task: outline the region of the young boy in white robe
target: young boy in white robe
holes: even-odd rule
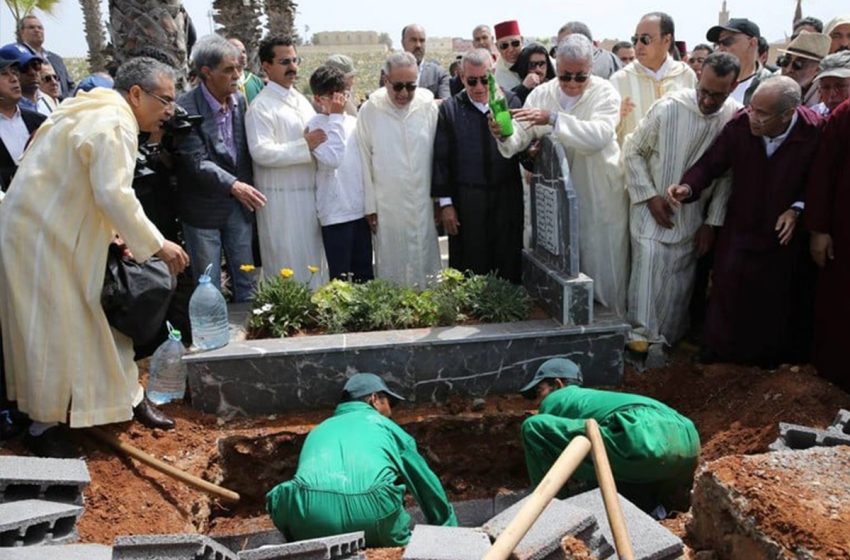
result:
[[[310,86],[314,96],[314,105],[321,110],[307,123],[308,130],[323,129],[328,138],[312,152],[317,164],[316,177],[316,207],[331,279],[340,278],[361,282],[373,278],[371,232],[365,216],[364,189],[361,158],[355,133],[356,118],[344,112],[347,100],[344,74],[332,66],[321,66],[310,77]]]

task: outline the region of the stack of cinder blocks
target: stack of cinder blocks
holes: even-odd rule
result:
[[[211,538],[203,535],[151,535],[118,537],[114,543],[112,560],[356,560],[364,558],[361,551],[365,548],[365,536],[363,531],[289,543],[285,543],[283,535],[276,531],[264,531],[259,533]]]
[[[780,433],[778,439],[769,446],[770,451],[801,450],[813,447],[828,447],[840,445],[850,445],[850,410],[840,409],[832,425],[823,430],[804,426],[786,423],[779,423]]]
[[[53,546],[76,542],[78,535],[76,524],[83,511],[83,490],[91,481],[85,462],[81,460],[40,458],[13,456],[0,456],[0,548],[0,557],[12,559],[16,558],[62,560],[72,560],[83,558],[94,560],[111,558],[111,549],[97,545]]]
[[[511,558],[515,560],[566,560],[569,556],[563,552],[561,544],[566,537],[572,537],[583,543],[589,555],[594,558],[604,559],[614,557],[613,537],[599,490],[592,490],[564,500],[552,500],[514,550]],[[417,525],[403,556],[403,560],[479,560],[506,528],[526,501],[522,500],[496,512],[495,516],[476,528],[454,528]],[[683,553],[683,544],[681,540],[626,499],[620,496],[621,505],[637,560],[665,560],[679,558]],[[480,509],[482,506],[479,499],[474,505]]]

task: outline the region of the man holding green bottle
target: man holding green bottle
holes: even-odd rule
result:
[[[295,477],[274,487],[266,496],[266,508],[276,526],[289,540],[300,540],[364,530],[367,547],[392,547],[406,545],[410,537],[410,517],[405,511],[403,502],[405,491],[410,489],[430,525],[457,526],[457,520],[440,482],[417,451],[415,440],[390,419],[392,402],[405,399],[390,390],[381,378],[371,373],[360,373],[352,376],[345,384],[342,398],[332,417],[324,421],[311,432],[304,443]]]
[[[699,435],[691,421],[663,403],[640,395],[582,388],[581,368],[570,360],[556,357],[543,363],[533,378],[521,391],[525,397],[541,399],[538,414],[525,420],[522,427],[522,436],[531,486],[536,486],[571,440],[578,435],[585,435],[585,420],[595,419],[598,423],[619,492],[650,512],[660,504],[668,508],[687,507],[686,493],[691,487],[700,449]],[[596,478],[593,464],[589,455],[573,474],[572,480],[594,482]]]

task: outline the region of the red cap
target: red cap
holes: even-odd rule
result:
[[[521,35],[519,27],[518,21],[514,20],[510,20],[499,23],[494,26],[495,34],[497,41],[504,37]]]

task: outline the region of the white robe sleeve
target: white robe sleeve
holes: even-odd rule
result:
[[[250,153],[255,164],[266,167],[279,168],[298,164],[311,163],[312,156],[307,142],[301,134],[297,139],[281,142],[276,141],[276,135],[273,116],[265,111],[262,104],[257,104],[256,99],[245,117],[246,134]]]
[[[602,93],[602,97],[598,100],[592,112],[593,116],[592,120],[581,120],[568,113],[559,112],[555,130],[555,135],[564,146],[574,148],[578,154],[589,155],[602,150],[610,145],[611,141],[615,138],[620,112],[619,106],[620,102],[616,93],[612,90],[607,93]]]
[[[146,215],[132,188],[133,175],[135,167],[137,142],[134,133],[120,126],[116,126],[108,129],[98,131],[86,137],[77,148],[84,160],[88,162],[89,178],[95,203],[107,216],[138,262],[144,262],[160,250],[164,243],[164,237]]]
[[[658,138],[660,122],[657,111],[650,110],[634,132],[627,137],[623,147],[623,164],[625,173],[626,185],[632,204],[644,203],[659,194],[653,181],[649,164],[649,160],[658,143]]]
[[[362,107],[357,120],[356,130],[357,142],[361,154],[364,189],[364,202],[365,212],[367,215],[377,213],[377,206],[374,189],[372,165],[372,150],[371,133],[368,127],[369,119],[371,112],[368,103]]]

